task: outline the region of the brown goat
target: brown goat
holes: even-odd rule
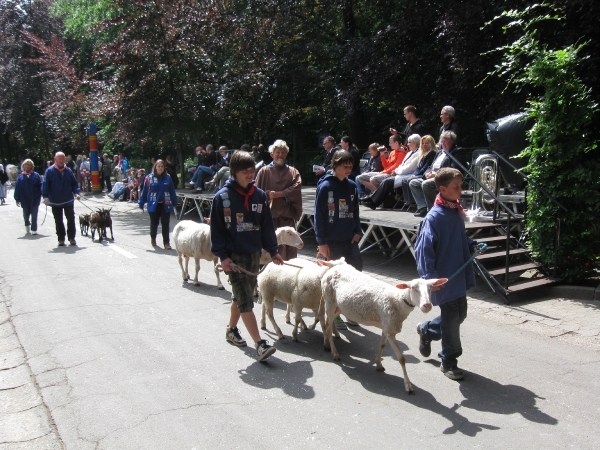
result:
[[[90,215],[88,214],[80,214],[79,217],[79,221],[81,233],[83,235],[85,234],[87,237],[90,224]]]
[[[97,212],[91,213],[90,222],[90,227],[92,234],[92,240],[94,240],[95,232],[98,231],[98,242],[102,241],[103,238],[107,239],[106,234],[106,227],[108,226],[111,231],[111,240],[115,240],[114,239],[112,228],[112,220],[110,216],[110,209],[99,208]]]

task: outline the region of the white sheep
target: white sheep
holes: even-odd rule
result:
[[[285,226],[283,227],[278,227],[275,231],[278,247],[280,245],[287,245],[302,249],[304,244],[299,232],[297,232],[292,226]],[[270,254],[263,248],[261,252],[260,263],[262,265],[266,265],[272,261]],[[255,286],[253,294],[255,297],[258,296],[258,288]],[[289,307],[286,316],[286,320],[289,324]],[[260,297],[258,302],[260,304]]]
[[[265,317],[267,314],[280,340],[285,338],[274,319],[273,312],[274,299],[279,300],[293,307],[295,314],[295,324],[292,336],[294,341],[298,341],[297,333],[299,324],[302,323],[301,314],[303,308],[311,309],[314,313],[316,318],[320,317],[322,328],[325,324],[324,309],[320,308],[322,295],[321,288],[321,280],[326,271],[337,265],[347,266],[343,257],[339,260],[325,262],[321,265],[295,257],[281,265],[269,264],[258,276],[258,283],[262,305],[261,329],[266,329],[266,321]],[[316,325],[316,321],[312,328]]]
[[[185,220],[178,223],[173,230],[173,238],[174,246],[177,251],[179,264],[181,268],[183,280],[186,281],[190,279],[188,269],[189,257],[194,258],[195,264],[195,272],[194,285],[199,285],[198,277],[198,273],[200,269],[200,259],[202,259],[213,262],[215,274],[217,278],[217,288],[222,291],[225,287],[222,285],[217,267],[218,259],[211,251],[210,226],[189,220]],[[185,257],[185,271],[181,259]]]
[[[323,295],[324,308],[327,316],[326,335],[324,339],[324,345],[326,349],[330,348],[335,361],[340,359],[332,337],[332,327],[334,319],[341,312],[346,318],[364,325],[377,327],[382,329],[382,335],[375,361],[377,370],[384,371],[381,358],[387,340],[394,351],[403,370],[405,390],[410,394],[414,392],[407,374],[405,364],[405,358],[396,341],[395,336],[401,331],[403,322],[417,305],[425,314],[433,308],[430,302],[430,290],[439,288],[447,282],[447,278],[425,280],[421,279],[416,279],[409,282],[400,282],[395,287],[358,271],[350,265],[334,267],[326,271],[321,284]]]
[[[278,245],[286,245],[295,247],[302,250],[304,244],[302,239],[300,235],[296,230],[296,229],[290,226],[283,226],[285,227],[280,227],[275,230]],[[262,249],[260,260],[260,264],[264,265],[272,261],[270,254],[264,249]]]

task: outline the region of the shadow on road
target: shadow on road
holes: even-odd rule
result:
[[[468,381],[460,384],[460,390],[466,399],[461,402],[461,406],[483,412],[489,412],[497,414],[511,414],[518,413],[525,419],[531,422],[553,425],[558,424],[558,420],[539,410],[535,403],[537,399],[543,399],[531,391],[521,386],[513,385],[503,385],[495,381],[474,373],[468,373]]]
[[[308,379],[313,377],[313,369],[310,361],[296,361],[291,363],[272,357],[264,363],[258,362],[253,363],[246,369],[239,370],[238,372],[242,381],[250,385],[263,389],[280,389],[286,394],[292,397],[300,399],[311,399],[315,397],[314,389],[306,384]]]
[[[408,396],[405,392],[402,377],[393,374],[377,372],[374,363],[380,336],[362,327],[353,327],[340,332],[346,339],[335,340],[342,360],[338,362],[332,361],[330,352],[323,349],[323,337],[319,324],[316,330],[299,332],[299,343],[291,341],[291,335],[289,324],[284,331],[286,339],[276,343],[277,350],[319,361],[329,361],[338,365],[349,378],[360,383],[365,390],[375,394],[408,402],[416,407],[428,410],[446,419],[450,424],[442,433],[447,434],[461,433],[473,437],[483,430],[499,430],[498,426],[488,424],[472,422],[460,413],[460,408],[467,408],[479,411],[504,415],[518,413],[525,419],[533,422],[551,425],[556,425],[558,420],[539,410],[535,403],[539,396],[524,387],[513,385],[504,385],[474,373],[467,373],[467,379],[460,383],[460,390],[464,397],[462,402],[449,407],[439,402],[430,392],[422,390],[411,380],[415,389],[416,396]],[[258,363],[252,365],[246,370],[240,370],[240,377],[245,382],[264,389],[280,388],[290,396],[298,398],[311,398],[315,395],[311,387],[305,385],[307,379],[312,376],[311,360],[289,363],[276,359],[277,353],[268,366]],[[400,365],[387,344],[383,360],[384,366]],[[413,355],[405,354],[409,376],[411,376],[410,364],[416,364],[421,361]],[[439,365],[438,361],[431,359],[426,362],[437,370],[432,376],[439,376],[450,384],[437,369]],[[409,348],[397,339],[400,349],[404,352]],[[266,331],[272,338],[277,339],[273,333]],[[304,316],[306,321],[311,317]]]

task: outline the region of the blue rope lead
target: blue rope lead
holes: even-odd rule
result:
[[[451,276],[448,279],[448,281],[455,277],[456,276],[463,270],[474,260],[476,256],[486,251],[488,246],[484,243],[480,243],[476,245],[476,249],[472,256]]]

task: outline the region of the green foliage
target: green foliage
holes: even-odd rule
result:
[[[600,188],[598,144],[590,133],[594,116],[599,110],[591,97],[591,93],[578,76],[577,69],[581,62],[580,52],[585,45],[571,46],[556,50],[549,49],[536,39],[536,27],[541,21],[561,19],[553,12],[539,15],[538,10],[548,9],[547,5],[536,5],[521,12],[511,11],[502,15],[512,21],[506,28],[520,27],[524,34],[510,45],[501,48],[505,53],[504,63],[497,67],[495,73],[508,78],[510,85],[532,92],[526,111],[535,124],[529,133],[530,144],[519,156],[528,158],[529,162],[525,169],[530,175],[527,224],[532,251],[537,259],[549,268],[555,266],[555,253],[558,238],[557,269],[560,276],[570,282],[590,275],[600,254],[600,236],[596,228],[598,219],[594,215],[600,204]],[[538,188],[539,185],[568,211],[563,211]]]

